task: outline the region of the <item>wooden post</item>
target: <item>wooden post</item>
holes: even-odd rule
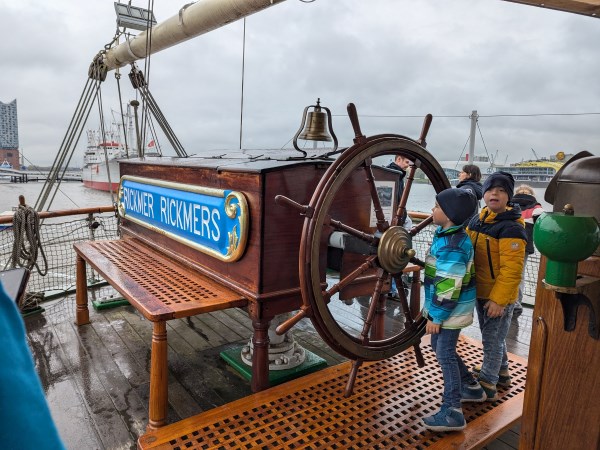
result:
[[[168,394],[168,352],[166,322],[164,321],[153,322],[152,346],[151,351],[150,386],[149,405],[149,422],[147,427],[147,431],[153,431],[162,426],[166,425]]]
[[[76,325],[81,326],[90,323],[89,316],[87,286],[86,263],[84,259],[80,255],[76,255]]]
[[[260,319],[253,319],[252,322],[254,330],[253,341],[252,369],[251,388],[254,393],[265,389],[269,387],[269,367],[268,354],[269,342],[268,331],[270,323],[270,320]]]
[[[589,289],[581,287],[581,294],[575,294],[560,301],[555,290],[545,288],[542,282],[545,276],[547,258],[542,256],[538,278],[532,328],[520,440],[520,449],[600,449],[600,403],[598,399],[598,375],[600,371],[600,340],[589,334],[597,329],[592,321],[600,309],[600,288],[597,283],[600,278],[600,257],[593,256],[578,263],[578,286],[590,280]],[[564,329],[567,322],[574,329]],[[581,303],[581,296],[585,296],[588,301]],[[569,308],[573,303],[578,306]]]

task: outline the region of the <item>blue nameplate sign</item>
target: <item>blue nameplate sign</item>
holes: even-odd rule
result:
[[[247,240],[248,228],[248,206],[243,193],[139,177],[123,176],[120,182],[118,204],[118,211],[120,216],[196,249],[223,261],[232,262],[238,260],[244,252]]]

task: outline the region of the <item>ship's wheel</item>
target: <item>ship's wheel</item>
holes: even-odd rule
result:
[[[347,149],[331,164],[318,185],[308,205],[300,205],[282,196],[277,196],[278,203],[297,207],[305,216],[300,246],[299,267],[300,283],[303,303],[300,312],[278,328],[277,332],[284,333],[303,317],[309,317],[318,332],[328,345],[341,354],[355,361],[346,390],[346,396],[351,394],[359,366],[366,360],[379,360],[387,358],[414,346],[419,364],[423,364],[418,345],[425,329],[425,319],[419,314],[413,317],[401,282],[402,271],[410,261],[419,262],[412,247],[412,238],[432,222],[430,217],[408,231],[402,226],[416,171],[421,169],[437,193],[451,186],[440,165],[425,148],[425,138],[431,122],[431,115],[426,118],[421,136],[418,141],[403,136],[390,134],[367,137],[362,135],[354,105],[350,104],[347,109],[356,134],[355,145]],[[400,153],[411,161],[405,180],[405,189],[397,208],[386,218],[378,190],[378,174],[391,175],[373,162],[386,160]],[[333,280],[324,278],[327,271],[327,247],[333,232],[347,236],[355,243],[349,246],[354,258],[353,271]],[[362,323],[348,325],[347,319],[341,317],[333,302],[340,302],[340,292],[354,284],[369,294],[361,297]],[[390,277],[395,278],[399,293],[399,300],[404,318],[403,326],[382,330],[375,330],[374,323],[379,323],[379,329],[384,322],[375,318],[386,308]],[[370,200],[367,211],[355,210],[352,214],[342,213],[345,221],[335,216],[342,211],[352,211],[355,205],[351,203],[340,206],[340,197],[347,203],[349,182],[356,191],[356,179],[363,181],[363,186],[356,192],[366,192]]]

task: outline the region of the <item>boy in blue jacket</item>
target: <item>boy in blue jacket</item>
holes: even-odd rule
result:
[[[474,250],[470,239],[464,229],[463,224],[476,207],[477,199],[471,192],[461,189],[447,189],[436,195],[436,203],[433,209],[433,223],[438,225],[429,251],[425,260],[425,275],[424,280],[425,302],[422,315],[427,318],[426,332],[431,335],[431,346],[442,369],[444,384],[442,404],[439,412],[422,420],[426,428],[433,431],[448,431],[465,429],[466,424],[460,403],[465,401],[482,402],[486,400],[485,392],[475,380],[456,351],[457,342],[461,329],[472,324],[476,297],[474,259]]]

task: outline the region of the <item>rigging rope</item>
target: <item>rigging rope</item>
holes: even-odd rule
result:
[[[137,68],[133,62],[132,65],[132,69],[129,76],[133,86],[140,94],[144,102],[147,106],[146,110],[153,114],[162,130],[179,157],[188,157],[187,153],[168,122],[150,91],[148,87],[143,74]]]
[[[239,144],[239,148],[242,149],[242,143],[243,121],[244,92],[245,68],[245,60],[246,38],[246,17],[244,17],[243,22],[243,32],[242,55],[241,80],[241,88],[240,111],[240,123]]]
[[[114,193],[112,185],[111,173],[110,172],[108,155],[106,134],[105,130],[104,121],[103,105],[101,89],[98,89],[98,107],[100,122],[102,141],[104,157],[107,173],[110,194],[111,196],[111,203],[115,205],[115,200]],[[112,138],[111,140],[111,146],[112,144]]]
[[[82,110],[75,127],[72,129],[70,137],[66,147],[63,152],[63,156],[59,165],[56,170],[58,172],[62,166],[62,172],[57,179],[58,187],[62,181],[74,154],[75,148],[80,138],[83,131],[83,127],[86,123],[102,81],[96,80],[93,86],[95,88],[87,99],[85,109]],[[57,190],[55,190],[47,207],[48,211],[57,193]]]
[[[153,16],[153,10],[154,0],[148,0],[148,6],[147,8],[148,12],[146,26],[147,24],[146,37],[146,45],[145,49],[146,51],[144,59],[144,78],[146,81],[146,86],[150,81],[151,50],[152,42],[152,33],[153,23],[151,19]],[[147,106],[147,99],[142,96],[142,140],[144,152],[145,152],[146,142],[147,142],[146,137],[147,124],[149,120],[149,112]]]
[[[149,119],[149,127],[151,136],[150,136],[152,140],[150,142],[154,141],[154,146],[156,147],[158,155],[162,156],[162,149],[157,136],[156,129],[152,116],[150,116]]]
[[[468,136],[466,141],[461,152],[457,161],[455,165],[454,170],[457,170],[458,166],[465,151],[466,147],[469,142],[470,138],[470,136]]]
[[[77,143],[83,130],[83,125],[88,117],[102,79],[103,73],[103,67],[97,63],[102,54],[98,54],[95,58],[88,72],[89,76],[84,87],[73,115],[55,158],[50,171],[34,207],[36,211],[41,211],[46,207],[49,209],[54,199],[74,152]],[[48,198],[53,191],[52,197],[48,203]],[[56,190],[52,191],[57,182]]]
[[[479,126],[479,125],[478,121],[476,124],[482,141],[484,146],[485,151],[489,161],[490,159],[491,161],[489,153],[486,146],[485,141],[482,135],[481,130]]]
[[[123,110],[123,105],[121,91],[120,80],[121,76],[119,68],[117,68],[115,73],[115,77],[117,82],[117,87],[119,100],[121,119],[123,130],[124,141],[126,156],[126,158],[129,158],[129,149],[128,145],[127,132],[125,124],[125,116]]]

